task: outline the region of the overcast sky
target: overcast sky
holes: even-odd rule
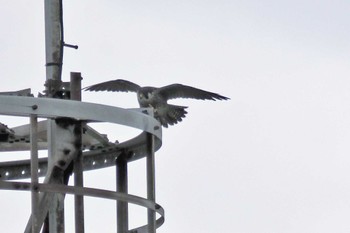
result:
[[[332,1],[328,0],[312,1],[289,0],[283,1],[190,0],[109,1],[71,0],[64,2],[65,43],[80,45],[78,50],[65,49],[63,80],[68,81],[70,71],[82,72],[84,86],[119,78],[127,79],[141,85],[161,86],[173,83],[181,83],[229,96],[231,101],[216,101],[177,100],[172,102],[189,106],[187,117],[180,124],[163,130],[163,146],[156,154],[156,201],[165,208],[166,221],[158,233],[309,233],[350,232],[350,147],[350,64],[350,2],[345,0]],[[45,74],[44,25],[43,1],[2,1],[0,9],[0,55],[1,91],[17,90],[30,87],[35,95],[44,89]],[[1,227],[3,232],[22,232],[30,212],[30,193],[1,191]],[[86,198],[86,233],[115,232],[115,202]],[[135,93],[83,93],[84,101],[99,103],[128,108],[138,106]],[[85,173],[85,186],[114,190],[115,186],[115,168]],[[145,160],[130,164],[130,193],[145,196]],[[100,123],[96,128],[113,140],[126,140],[137,134],[136,130]],[[146,211],[139,207],[130,206],[130,229],[146,222]],[[73,232],[72,197],[67,197],[67,232]],[[30,120],[6,117],[0,120],[10,126],[17,126]],[[17,157],[18,153],[7,153],[0,159],[6,160]]]

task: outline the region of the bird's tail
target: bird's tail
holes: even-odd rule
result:
[[[167,109],[164,113],[155,113],[155,117],[159,120],[162,125],[163,126],[167,128],[169,126],[167,125],[172,125],[177,124],[177,123],[182,121],[182,117],[183,119],[187,113],[188,112],[184,109],[188,108],[184,106],[180,106],[172,105],[168,104]]]

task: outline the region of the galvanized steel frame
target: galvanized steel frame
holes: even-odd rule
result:
[[[125,232],[128,227],[128,218],[127,203],[133,203],[148,208],[148,224],[138,228],[126,231],[129,232],[155,232],[155,229],[162,225],[164,221],[164,211],[162,207],[155,203],[155,193],[154,152],[160,148],[162,135],[160,123],[151,116],[153,114],[152,109],[125,109],[98,104],[86,103],[76,101],[47,98],[19,97],[15,96],[0,96],[0,114],[5,115],[30,117],[31,139],[31,160],[26,160],[0,163],[0,180],[0,189],[19,190],[27,190],[32,192],[32,232],[39,232],[36,222],[36,217],[38,209],[38,192],[52,192],[72,194],[80,196],[92,196],[117,200],[118,205],[117,212],[122,215],[121,219],[118,223],[118,227],[117,232]],[[38,176],[45,174],[44,170],[47,169],[47,159],[38,159],[37,156],[38,145],[36,136],[38,124],[37,119],[42,118],[54,119],[59,117],[68,117],[87,122],[107,122],[124,125],[139,129],[143,132],[136,137],[120,144],[107,145],[97,150],[85,152],[83,154],[83,169],[85,170],[105,167],[114,165],[117,158],[123,158],[123,165],[117,165],[119,179],[117,175],[117,182],[120,188],[116,192],[80,187],[72,187],[55,184],[42,184],[38,183]],[[148,200],[128,194],[127,193],[127,163],[145,157],[147,158],[147,186]],[[32,183],[18,182],[11,182],[3,181],[18,178],[24,178],[31,175]],[[156,220],[155,213],[159,213],[162,216]],[[29,172],[23,172],[25,168]],[[42,169],[40,174],[38,169]]]

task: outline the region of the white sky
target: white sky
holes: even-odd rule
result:
[[[161,1],[110,1],[73,0],[64,2],[65,43],[79,44],[79,50],[65,49],[63,80],[68,81],[70,71],[82,72],[84,86],[119,78],[127,79],[146,86],[161,86],[173,83],[187,84],[228,96],[232,100],[219,102],[184,100],[174,102],[189,106],[187,118],[178,125],[163,130],[163,147],[156,153],[157,185],[157,202],[165,208],[166,221],[157,233],[191,232],[212,233],[309,233],[350,232],[350,171],[349,145],[350,135],[349,79],[350,44],[350,2],[345,0],[331,1],[276,1],[197,0]],[[1,1],[0,71],[2,81],[1,92],[31,87],[35,94],[45,88],[43,1]],[[17,193],[2,191],[1,232],[23,232],[30,210],[30,193]],[[115,202],[86,198],[86,233],[115,232]],[[135,94],[83,93],[85,101],[125,107],[138,107]],[[114,168],[84,174],[86,186],[115,189]],[[130,164],[130,193],[145,196],[144,160]],[[99,128],[113,139],[125,140],[136,134],[135,130],[102,124]],[[131,207],[130,228],[146,222],[146,212],[141,208]],[[73,232],[72,214],[67,206],[67,232]],[[7,118],[2,121],[11,127],[28,121]],[[67,205],[72,205],[72,197],[67,197]],[[99,216],[106,216],[102,222]],[[12,156],[6,155],[4,161]]]

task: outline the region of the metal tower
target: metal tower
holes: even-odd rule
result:
[[[84,196],[116,200],[117,224],[116,233],[153,233],[164,221],[164,209],[155,202],[155,172],[154,153],[161,147],[162,133],[160,123],[153,118],[153,109],[126,109],[98,104],[81,102],[81,73],[71,72],[70,82],[62,82],[61,78],[63,54],[64,47],[78,48],[77,46],[66,44],[63,35],[62,0],[45,0],[46,87],[45,94],[34,98],[29,89],[13,92],[6,92],[0,93],[0,115],[19,116],[28,117],[29,124],[11,128],[0,123],[0,151],[30,151],[30,159],[0,162],[0,189],[31,191],[31,213],[27,226],[23,226],[25,233],[36,233],[41,232],[60,233],[65,232],[64,219],[64,198],[67,193],[75,196],[75,232],[84,233]],[[116,165],[116,175],[117,191],[112,191],[83,187],[83,171],[105,168]],[[128,194],[128,163],[139,159],[146,159],[147,177],[147,199]],[[113,124],[119,124],[138,129],[142,132],[136,137],[121,143],[112,143],[104,136],[89,126],[88,122],[107,122]],[[128,203],[139,205],[148,209],[148,224],[134,229],[128,229]],[[38,159],[38,150],[47,150],[48,157]],[[74,186],[67,186],[69,176],[74,171]],[[31,178],[31,182],[15,182],[10,180]],[[40,183],[37,177],[45,177],[44,182]],[[38,117],[46,119],[38,122]],[[155,213],[159,213],[158,220]]]

